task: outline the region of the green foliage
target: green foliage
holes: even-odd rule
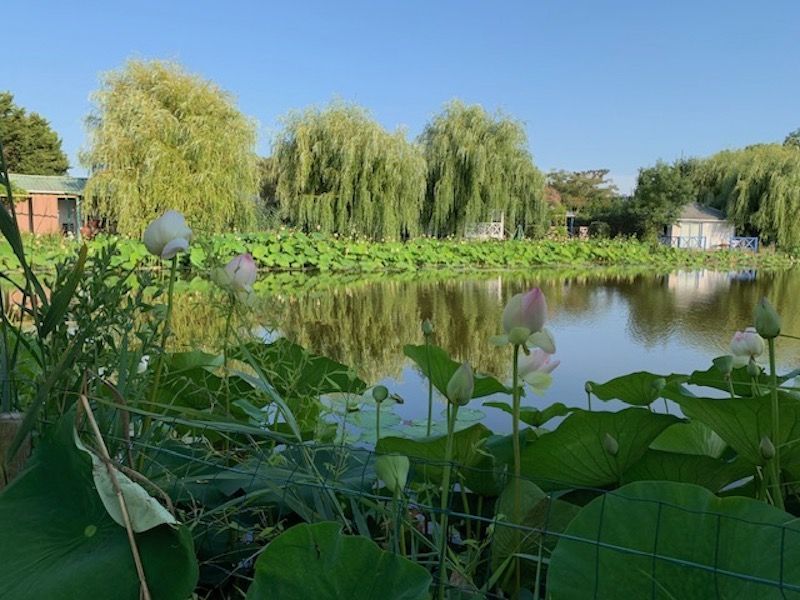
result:
[[[323,522],[310,525],[304,524],[293,527],[274,540],[261,555],[256,563],[255,579],[247,594],[247,600],[291,600],[302,598],[369,600],[376,598],[391,600],[423,600],[429,597],[428,591],[432,578],[423,567],[405,558],[380,549],[374,542],[364,537],[343,535],[339,523]]]
[[[643,243],[628,239],[552,241],[548,240],[463,241],[422,238],[405,242],[373,242],[363,239],[349,239],[285,231],[276,233],[230,234],[201,238],[194,242],[184,266],[198,275],[226,262],[236,254],[250,251],[261,272],[307,271],[324,273],[369,273],[427,271],[438,268],[460,269],[477,268],[485,269],[526,270],[532,267],[571,267],[599,265],[656,267],[660,269],[685,268],[737,269],[756,266],[785,267],[796,262],[792,255],[783,253],[755,254],[749,252],[720,250],[711,252],[700,252]],[[125,268],[156,267],[158,263],[139,241],[121,238],[98,237],[88,242],[90,258],[113,244],[115,251],[114,264]],[[76,255],[79,246],[60,239],[32,238],[26,240],[26,246],[36,264],[45,264]],[[19,270],[19,262],[8,244],[0,243],[0,266],[10,271]]]
[[[454,100],[427,125],[420,138],[428,168],[427,192],[423,214],[423,227],[433,236],[463,235],[465,228],[478,222],[489,221],[495,212],[504,212],[506,230],[515,231],[519,225],[532,234],[541,234],[546,224],[546,206],[544,200],[544,179],[534,165],[528,147],[527,137],[521,124],[503,115],[491,116],[479,105],[468,106]]]
[[[76,448],[73,436],[74,413],[69,413],[58,425],[53,427],[20,477],[0,495],[0,552],[4,567],[0,573],[0,596],[22,600],[45,598],[64,600],[107,596],[109,590],[114,590],[114,598],[136,600],[139,596],[139,583],[125,528],[115,522],[104,507],[92,477],[92,461],[86,453]],[[153,599],[169,600],[189,597],[197,581],[198,569],[190,532],[182,526],[159,525],[135,536]]]
[[[8,170],[14,173],[45,175],[64,175],[69,167],[67,156],[63,151],[61,140],[51,127],[48,121],[36,113],[29,113],[14,103],[12,94],[8,92],[0,92],[0,141],[3,145],[4,154]]]
[[[425,187],[425,162],[418,148],[408,143],[403,131],[388,133],[363,109],[353,105],[336,103],[322,110],[312,109],[290,114],[284,120],[284,128],[276,140],[266,180],[274,189],[283,217],[287,222],[304,230],[343,235],[361,235],[376,239],[396,239],[417,235]]]
[[[655,166],[640,169],[632,205],[630,211],[638,224],[639,231],[646,237],[652,237],[659,234],[665,226],[673,224],[677,219],[683,206],[695,201],[696,189],[692,177],[696,164],[692,161],[680,160],[671,165],[662,161],[657,162]]]
[[[522,473],[545,489],[564,489],[574,487],[596,487],[618,483],[625,471],[642,457],[653,440],[665,429],[678,421],[676,417],[653,413],[643,408],[630,408],[617,412],[592,412],[581,410],[574,411],[552,432],[544,434],[522,451]],[[618,452],[609,452],[603,443],[607,435],[613,437],[618,446]]]
[[[96,109],[88,119],[89,147],[81,161],[93,171],[85,190],[91,212],[110,220],[119,232],[138,238],[148,223],[169,209],[181,210],[196,232],[210,233],[250,227],[255,221],[258,178],[255,152],[256,130],[254,123],[239,112],[230,96],[211,83],[184,71],[175,64],[156,61],[133,61],[118,70],[107,73],[94,97]]]
[[[609,169],[598,169],[585,171],[573,172],[561,170],[553,171],[547,174],[546,184],[556,192],[560,202],[570,210],[575,211],[581,211],[586,210],[591,213],[595,213],[609,206],[618,195],[618,191],[614,183],[607,179]]]
[[[581,600],[586,597],[617,598],[621,590],[630,598],[688,599],[721,598],[775,598],[796,597],[798,592],[777,589],[778,580],[795,590],[800,583],[800,530],[793,516],[763,503],[743,497],[718,498],[709,491],[694,485],[660,481],[646,481],[629,484],[612,494],[604,495],[587,504],[570,524],[552,556],[547,592],[554,598]]]
[[[720,152],[703,163],[698,176],[698,198],[703,202],[724,210],[740,232],[747,234],[757,234],[766,242],[790,249],[800,246],[800,221],[795,217],[800,209],[800,153],[795,145],[761,144],[742,149]]]

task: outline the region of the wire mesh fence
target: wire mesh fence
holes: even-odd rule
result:
[[[143,458],[138,469],[171,500],[192,527],[203,566],[219,587],[234,580],[245,588],[262,547],[281,529],[303,521],[335,520],[348,532],[369,536],[390,551],[398,551],[391,539],[400,532],[410,543],[405,555],[429,569],[435,581],[441,571],[441,557],[437,551],[442,513],[448,516],[449,565],[455,555],[465,556],[470,568],[448,570],[447,586],[452,597],[506,598],[501,578],[492,569],[506,569],[514,558],[522,563],[531,588],[543,597],[588,598],[637,597],[661,598],[684,597],[800,597],[800,579],[794,566],[800,563],[800,526],[791,521],[770,520],[744,506],[724,507],[724,501],[706,492],[711,500],[699,506],[694,502],[667,502],[616,489],[578,488],[568,482],[521,479],[521,485],[535,484],[540,496],[525,495],[521,513],[503,512],[502,490],[514,488],[514,477],[504,468],[489,469],[451,462],[455,482],[447,508],[440,507],[442,459],[410,455],[410,470],[402,494],[394,495],[381,484],[374,467],[378,454],[371,448],[340,444],[303,443],[262,435],[226,435],[213,426],[188,427],[184,421],[163,419],[165,437],[151,441],[108,435],[122,463],[128,450]],[[463,483],[478,476],[494,483],[495,494],[477,494]],[[513,537],[512,549],[497,543],[498,537]],[[511,557],[502,566],[495,555],[499,550]],[[208,439],[224,440],[212,447]]]

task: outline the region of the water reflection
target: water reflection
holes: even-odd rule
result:
[[[537,284],[546,293],[562,366],[555,372],[555,382],[545,399],[530,403],[545,404],[556,400],[572,404],[584,404],[583,384],[587,379],[604,380],[622,373],[643,369],[666,373],[707,367],[712,357],[725,352],[732,332],[751,323],[753,308],[762,296],[768,296],[783,315],[785,333],[799,334],[800,271],[722,273],[707,271],[662,273],[595,269],[590,271],[533,271],[525,274],[470,273],[437,278],[429,276],[380,277],[364,280],[286,278],[260,281],[261,294],[252,314],[255,322],[276,328],[291,339],[315,351],[355,367],[367,382],[384,382],[412,400],[425,394],[418,375],[403,357],[402,346],[421,342],[420,321],[429,317],[436,326],[436,342],[458,359],[469,359],[478,369],[503,378],[508,376],[509,352],[489,346],[488,338],[499,332],[502,309],[509,296]],[[176,313],[175,324],[181,346],[207,346],[222,333],[221,311],[201,295],[183,297]],[[800,364],[800,345],[781,338],[778,344],[783,365]]]

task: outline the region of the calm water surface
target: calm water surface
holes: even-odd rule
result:
[[[553,385],[543,398],[528,394],[522,403],[541,408],[555,401],[586,407],[585,381],[603,381],[632,371],[647,370],[663,374],[708,368],[713,357],[725,353],[732,333],[751,324],[753,308],[761,296],[769,296],[784,317],[784,333],[800,335],[800,270],[773,272],[624,272],[599,269],[591,272],[545,271],[524,274],[477,274],[440,277],[430,275],[401,278],[384,277],[368,280],[304,279],[278,286],[269,279],[260,283],[262,300],[256,308],[256,318],[313,351],[353,366],[369,384],[382,383],[406,400],[396,410],[406,422],[426,416],[427,383],[403,355],[403,344],[421,344],[420,321],[430,317],[436,328],[436,342],[460,360],[470,360],[477,369],[507,380],[510,374],[510,350],[491,347],[489,337],[501,332],[501,314],[507,298],[534,285],[542,287],[549,305],[549,326],[555,336],[561,364],[555,372]],[[786,368],[800,365],[800,343],[782,339],[778,343],[780,363]],[[483,410],[487,426],[499,431],[510,429],[510,417],[493,408],[481,408],[482,398],[469,406]],[[603,403],[594,399],[594,409],[602,409]],[[437,413],[445,407],[439,398]]]

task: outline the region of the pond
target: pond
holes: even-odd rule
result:
[[[597,269],[590,271],[541,270],[524,273],[428,273],[400,277],[346,278],[302,276],[268,277],[258,283],[259,296],[251,315],[255,323],[284,335],[311,350],[352,366],[370,384],[382,383],[405,401],[395,409],[407,425],[418,425],[427,413],[427,382],[403,355],[404,344],[422,344],[420,322],[429,317],[435,325],[435,342],[459,360],[469,360],[477,370],[493,374],[502,380],[510,378],[510,349],[490,346],[489,337],[501,332],[501,313],[509,296],[534,286],[542,287],[549,305],[549,327],[555,335],[560,365],[554,373],[554,383],[542,398],[528,393],[522,404],[539,408],[558,401],[568,405],[586,407],[585,383],[588,379],[600,382],[633,371],[644,370],[665,374],[708,368],[713,357],[726,353],[732,333],[751,324],[753,309],[760,298],[767,295],[783,316],[785,333],[800,335],[800,270],[727,272],[685,271],[666,273]],[[203,337],[221,329],[220,319],[207,326],[199,325],[205,303],[184,301],[176,311],[176,328],[182,346],[203,346]],[[484,412],[484,423],[495,431],[509,431],[510,417],[496,409],[481,407],[482,398],[469,405]],[[783,338],[778,341],[780,366],[793,368],[800,364],[800,342]],[[616,408],[594,399],[593,408]],[[434,413],[441,413],[445,405],[440,398]]]

